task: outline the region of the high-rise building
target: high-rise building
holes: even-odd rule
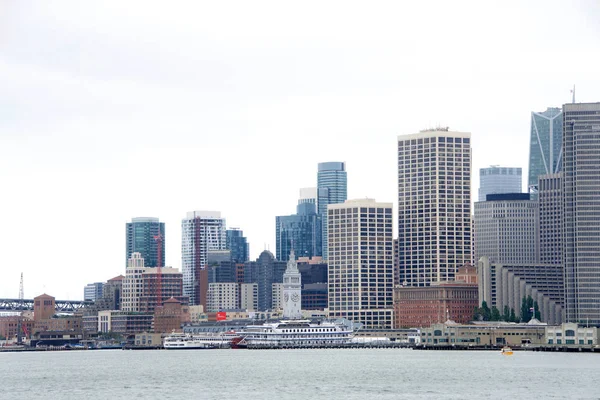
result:
[[[560,173],[539,176],[538,198],[539,208],[539,235],[540,257],[540,263],[547,264],[562,264],[563,260],[562,209],[562,172]]]
[[[231,283],[210,283],[209,285],[207,297],[207,312],[215,312],[239,309],[239,285],[236,283],[229,282]]]
[[[327,249],[328,244],[327,233],[327,205],[343,203],[347,198],[347,176],[346,167],[344,162],[324,162],[318,164],[317,189],[317,211],[321,218],[322,238],[322,255],[325,260],[329,257]]]
[[[123,285],[123,280],[126,278],[122,275],[120,275],[111,279],[110,279],[104,284],[103,289],[103,294],[102,298],[97,300],[92,310],[119,310],[121,307],[121,301]]]
[[[102,298],[103,296],[103,291],[104,283],[100,282],[95,282],[97,283],[91,283],[85,286],[84,289],[84,300],[88,300],[94,302]]]
[[[522,190],[522,168],[510,167],[491,166],[489,167],[480,169],[480,178],[479,201],[486,201],[486,196],[489,194],[516,193],[520,193]]]
[[[512,193],[510,194],[491,194],[487,196],[488,201],[475,202],[474,214],[475,260],[485,256],[495,263],[522,264],[533,264],[538,262],[539,258],[538,223],[538,202],[530,199],[530,193]]]
[[[434,130],[425,130],[416,134],[402,135],[398,137],[398,268],[399,276],[396,281],[405,286],[428,286],[433,282],[440,282],[454,279],[456,270],[471,260],[471,152],[470,133],[452,132],[445,128],[439,128]]]
[[[391,328],[393,311],[393,245],[392,226],[393,220],[391,203],[378,203],[371,199],[362,199],[358,200],[349,200],[341,204],[332,204],[328,206],[328,222],[330,255],[328,265],[328,303],[330,316],[334,318],[343,318],[362,323],[367,328]]]
[[[183,289],[183,275],[177,268],[167,267],[161,267],[160,285],[159,286],[158,268],[146,268],[142,274],[142,291],[140,299],[140,311],[147,313],[154,313],[158,306],[164,306],[164,302],[174,297],[178,303],[188,304],[188,298],[182,295]]]
[[[238,263],[244,263],[249,261],[249,245],[247,241],[247,238],[243,236],[243,231],[237,228],[226,229],[226,248],[231,251],[231,261]]]
[[[562,140],[562,112],[561,108],[549,108],[543,112],[531,112],[531,119],[530,151],[529,156],[529,173],[528,184],[530,189],[534,194],[537,190],[538,178],[541,175],[550,174],[560,172],[562,163],[562,154],[561,150]]]
[[[306,202],[297,205],[297,214],[293,215],[276,217],[276,256],[279,261],[287,261],[292,248],[300,257],[313,257],[322,255],[321,224],[321,220],[319,216],[316,212],[315,203]]]
[[[142,275],[146,269],[145,266],[145,261],[139,252],[133,252],[130,258],[126,270],[126,274],[122,284],[122,291],[121,310],[128,312],[141,312],[141,298],[143,290],[143,284]]]
[[[600,103],[578,103],[563,105],[563,185],[563,218],[565,286],[565,302],[567,322],[579,322],[600,325],[600,222],[600,159],[599,155],[600,143]]]
[[[206,306],[206,297],[208,289],[208,276],[207,272],[208,250],[226,250],[226,221],[221,216],[220,212],[210,211],[193,211],[187,213],[186,217],[182,221],[182,261],[183,287],[184,295],[189,297],[190,305],[202,305]]]
[[[240,308],[244,310],[252,311],[256,311],[258,308],[258,285],[255,283],[241,283],[240,286]]]
[[[145,263],[146,267],[158,267],[158,242],[154,238],[160,234],[162,238],[161,258],[162,262],[161,266],[165,265],[165,223],[159,222],[159,218],[143,217],[138,218],[132,218],[132,222],[126,223],[126,265],[134,252],[140,253]]]
[[[272,294],[273,288],[273,283],[283,283],[283,275],[286,269],[286,262],[276,260],[273,254],[270,251],[266,250],[262,252],[257,260],[249,262],[244,265],[244,283],[257,283],[257,307],[258,311],[265,311],[273,309],[273,298]]]

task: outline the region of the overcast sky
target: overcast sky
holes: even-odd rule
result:
[[[275,216],[294,213],[300,187],[315,186],[318,161],[347,161],[349,196],[396,202],[396,136],[438,125],[472,133],[474,169],[472,195],[477,196],[478,168],[493,164],[527,167],[530,113],[570,102],[570,90],[575,83],[578,102],[600,101],[600,1],[545,1],[517,2],[348,2],[307,1],[303,2],[102,2],[2,1],[0,9],[0,297],[18,297],[19,273],[24,272],[26,299],[45,292],[61,299],[82,299],[84,284],[109,279],[125,271],[125,223],[135,216],[156,216],[166,223],[166,264],[181,268],[181,219],[191,210],[219,210],[229,226],[244,229],[254,259],[267,246],[275,252]]]

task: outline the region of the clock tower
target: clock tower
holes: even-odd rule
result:
[[[295,258],[294,250],[292,248],[286,270],[283,276],[283,319],[302,319],[301,306],[301,275],[297,267],[297,264]]]

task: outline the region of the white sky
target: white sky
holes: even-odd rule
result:
[[[318,161],[347,161],[349,198],[366,197],[396,202],[396,136],[438,125],[472,133],[474,169],[472,195],[477,196],[478,168],[494,164],[523,167],[526,182],[530,113],[569,102],[571,86],[577,84],[577,101],[600,101],[600,1],[356,2],[344,1],[268,2],[224,2],[16,1],[0,2],[0,297],[18,297],[19,273],[24,272],[26,298],[46,292],[60,299],[82,299],[84,284],[106,280],[124,272],[125,223],[136,216],[155,216],[166,222],[167,264],[180,269],[181,219],[191,210],[220,210],[230,227],[241,227],[249,239],[253,259],[268,245],[274,253],[275,216],[294,213],[300,187],[315,186]]]

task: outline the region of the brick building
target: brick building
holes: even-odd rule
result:
[[[190,317],[189,306],[183,304],[173,297],[165,301],[163,307],[157,307],[154,313],[154,333],[170,333],[173,331],[181,331],[181,327],[182,323],[190,322],[191,318]]]

